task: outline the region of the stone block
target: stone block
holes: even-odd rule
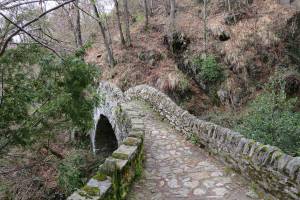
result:
[[[131,123],[135,125],[135,124],[139,125],[142,124],[143,125],[144,124],[143,120],[142,120],[138,118],[132,118],[131,121]]]
[[[275,165],[276,165],[275,168],[276,169],[281,172],[284,172],[284,170],[286,166],[288,163],[292,158],[291,156],[284,154],[281,156],[280,156]]]
[[[112,183],[110,179],[109,179],[102,181],[98,181],[92,178],[88,181],[87,186],[94,187],[95,187],[99,188],[100,192],[100,197],[104,196],[106,193],[107,192],[112,188]]]
[[[141,143],[141,139],[133,137],[128,137],[123,141],[123,145],[124,144],[128,146],[139,146]]]
[[[67,198],[67,200],[98,200],[100,199],[100,195],[98,196],[90,196],[86,194],[85,193],[84,191],[80,190],[77,191],[72,194],[72,195]]]
[[[243,154],[245,148],[245,144],[246,146],[249,142],[249,139],[244,138],[240,138],[242,139],[240,140],[238,145],[236,149],[236,153],[241,154]]]
[[[143,131],[144,129],[144,125],[142,124],[132,124],[131,130],[134,131]]]
[[[117,167],[116,164],[116,160],[111,157],[107,157],[109,158],[106,158],[105,162],[99,166],[99,172],[102,173],[109,175],[113,174],[115,171]]]
[[[287,164],[285,168],[285,170],[289,175],[292,178],[290,179],[295,179],[296,177],[296,173],[300,168],[300,157],[295,157],[291,159]]]
[[[110,157],[106,159],[105,163],[114,163],[114,168],[111,168],[114,170],[112,171],[113,173],[116,169],[121,170],[127,165],[129,161],[128,160],[124,160],[111,157]]]
[[[247,138],[247,142],[244,146],[243,153],[242,151],[243,155],[249,155],[250,153],[250,149],[251,151],[252,145],[256,142],[254,140],[248,139]]]
[[[137,146],[133,146],[121,145],[117,150],[113,152],[112,157],[123,160],[131,160],[133,156],[134,157],[137,152]]]
[[[144,137],[144,132],[142,131],[130,131],[128,135],[130,137],[138,138],[143,139]]]

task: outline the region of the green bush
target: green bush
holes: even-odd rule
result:
[[[0,146],[15,145],[13,144],[29,145],[41,138],[48,137],[54,127],[68,126],[68,128],[75,128],[84,134],[88,131],[93,124],[93,109],[100,101],[96,91],[97,87],[96,82],[99,72],[96,66],[85,63],[81,57],[71,56],[67,56],[62,60],[57,58],[55,55],[36,45],[20,45],[16,48],[12,49],[8,49],[0,59],[0,71],[2,71],[4,86],[4,96],[0,102],[0,119],[0,131]],[[84,54],[82,50],[78,56],[82,56]]]
[[[186,93],[190,88],[189,81],[187,77],[187,76],[182,73],[178,73],[178,79],[179,77],[178,83],[178,87],[177,85],[178,90],[182,93]]]
[[[58,168],[58,185],[61,190],[67,195],[71,194],[76,188],[78,188],[82,187],[84,183],[83,182],[82,177],[83,179],[83,175],[81,171],[81,167],[84,165],[85,161],[84,155],[80,152],[74,151],[69,154],[60,164]]]
[[[219,81],[223,78],[223,71],[221,67],[217,62],[214,56],[210,55],[206,56],[207,57],[197,56],[197,57],[193,59],[193,65],[195,69],[195,70],[202,80],[207,83],[213,83]]]
[[[144,21],[145,17],[144,17],[143,13],[136,13],[133,18],[135,23],[136,21],[138,23]]]
[[[260,95],[251,103],[248,114],[241,119],[241,124],[237,125],[237,129],[243,134],[250,138],[258,141],[262,143],[276,146],[280,148],[287,153],[291,155],[299,155],[300,151],[300,112],[293,112],[298,100],[294,98],[288,99],[285,93],[284,87],[284,83],[276,81],[272,83],[265,88],[265,92]]]

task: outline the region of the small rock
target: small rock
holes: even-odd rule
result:
[[[179,186],[177,182],[177,179],[174,178],[172,179],[168,182],[168,186],[171,188],[178,188]]]
[[[198,188],[194,190],[193,194],[199,196],[203,195],[207,192],[206,191],[200,188]]]
[[[164,186],[165,182],[163,181],[164,180],[160,181],[159,185],[160,187]]]
[[[196,188],[198,186],[199,182],[197,181],[190,181],[182,183],[185,184],[183,185],[189,188]]]
[[[251,190],[247,192],[246,195],[247,196],[253,199],[257,199],[260,197],[256,194],[258,193],[256,193],[252,190]]]
[[[228,192],[226,188],[220,187],[222,188],[217,188],[213,189],[213,190],[217,196],[223,196]]]

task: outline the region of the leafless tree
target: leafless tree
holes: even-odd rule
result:
[[[95,16],[96,16],[99,27],[104,41],[104,43],[108,56],[109,65],[112,67],[115,65],[115,62],[112,50],[110,46],[110,44],[106,34],[105,28],[101,20],[96,3],[95,1],[91,0],[91,2],[94,12]]]
[[[57,54],[56,51],[43,42],[39,40],[28,31],[27,28],[31,25],[37,22],[47,15],[47,14],[52,12],[62,7],[75,1],[76,0],[67,0],[69,1],[64,1],[64,2],[42,13],[33,19],[28,21],[25,23],[21,23],[15,22],[7,16],[4,12],[0,12],[0,15],[4,18],[11,24],[14,25],[11,27],[13,27],[9,32],[9,34],[4,35],[4,38],[1,38],[0,55],[1,56],[3,55],[8,45],[12,40],[15,36],[19,35],[22,32],[26,34],[32,39],[42,45],[53,51]],[[6,2],[5,2],[0,5],[0,6],[6,10],[10,7],[9,6],[14,8],[18,5],[16,3],[12,5]],[[24,1],[18,4],[19,5],[20,4],[24,5]],[[28,4],[31,2],[32,4],[32,1],[28,2],[29,1],[25,2]]]
[[[131,41],[130,26],[129,13],[128,4],[128,0],[125,0],[123,1],[124,5],[125,20],[126,24],[125,22],[126,27],[125,25],[126,29],[125,27],[126,35],[126,40],[127,46],[131,46],[132,45]]]
[[[75,30],[76,34],[76,45],[79,49],[80,46],[81,48],[83,44],[81,30],[80,13],[80,11],[78,7],[79,3],[79,0],[75,0],[75,5],[76,5],[78,6],[75,6],[76,12],[76,28],[75,26],[76,32]]]
[[[164,0],[163,3],[164,1],[165,13],[166,11],[166,16],[169,16],[170,12],[170,8],[171,10],[170,5],[170,0]]]
[[[148,1],[146,0],[144,0],[144,5],[145,19],[145,28],[146,30],[149,26],[149,16]]]
[[[153,0],[149,0],[149,9],[151,17],[153,14],[153,8],[154,10],[153,5]]]
[[[203,9],[203,13],[204,27],[203,31],[204,39],[204,49],[205,55],[206,57],[207,49],[207,22],[208,18],[207,5],[208,4],[207,0],[202,1],[204,2]]]
[[[125,39],[123,34],[121,21],[120,18],[119,4],[118,0],[114,0],[115,7],[116,11],[117,21],[120,37],[120,38],[122,46],[125,46]]]
[[[172,35],[176,30],[175,14],[176,10],[176,1],[174,0],[170,0],[171,9],[170,10],[170,35]]]
[[[63,10],[63,14],[66,19],[67,20],[74,37],[75,46],[78,47],[79,47],[78,42],[78,38],[76,29],[75,25],[76,26],[73,21],[73,17],[74,18],[72,14],[72,10],[73,10],[70,6],[68,9],[67,7],[63,7],[62,10]],[[79,9],[78,4],[73,4],[78,7],[76,8]]]

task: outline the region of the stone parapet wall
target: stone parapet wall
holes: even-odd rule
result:
[[[201,120],[182,109],[178,106],[166,95],[154,88],[146,85],[142,85],[131,88],[125,92],[126,97],[130,99],[141,99],[151,104],[153,109],[160,113],[163,117],[167,118],[172,125],[177,129],[181,131],[188,137],[194,136],[199,143],[218,158],[250,180],[258,184],[271,194],[280,199],[300,199],[300,157],[293,157],[286,154],[276,147],[265,145],[245,137],[239,133],[212,123]]]
[[[122,102],[118,104],[118,114],[123,117],[119,121],[126,121],[128,128],[128,134],[119,146],[120,147],[111,154],[99,168],[97,174],[91,178],[85,186],[72,194],[67,200],[120,200],[125,198],[135,177],[141,174],[142,170],[143,153],[144,129],[144,124],[140,117],[140,111],[135,108],[135,105],[128,103]]]

